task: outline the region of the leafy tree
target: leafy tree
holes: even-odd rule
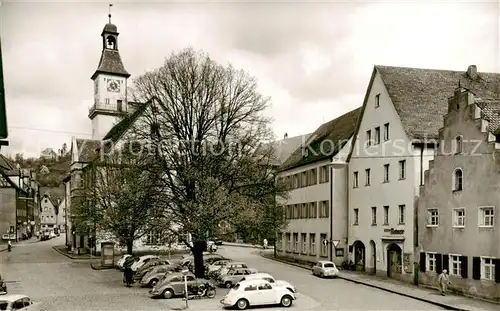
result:
[[[77,230],[81,232],[96,232],[104,235],[109,234],[113,237],[118,239],[122,245],[126,245],[127,253],[131,254],[133,250],[133,242],[141,238],[152,230],[164,227],[163,223],[167,218],[157,203],[159,199],[158,177],[154,171],[145,169],[151,165],[151,158],[144,156],[136,156],[129,144],[108,154],[104,154],[84,168],[83,177],[84,184],[80,194],[83,199],[74,204],[74,211],[79,219]]]
[[[176,234],[191,233],[194,244],[187,243],[193,251],[196,277],[202,277],[204,273],[202,253],[205,248],[207,237],[218,234],[222,225],[235,232],[241,228],[264,234],[272,234],[284,224],[283,217],[278,217],[271,222],[265,221],[268,214],[282,213],[282,208],[276,205],[276,197],[286,197],[287,191],[284,185],[276,182],[273,164],[275,149],[271,143],[274,139],[270,127],[270,121],[264,114],[270,100],[258,93],[256,80],[243,71],[218,64],[204,54],[188,48],[169,57],[162,66],[135,79],[135,96],[143,102],[151,98],[155,99],[152,109],[146,110],[143,122],[133,128],[134,137],[141,141],[148,141],[150,149],[155,151],[156,161],[148,168],[161,177],[163,193],[158,204],[168,210],[179,229]]]

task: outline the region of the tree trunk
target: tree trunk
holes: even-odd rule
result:
[[[128,254],[132,255],[133,247],[133,240],[131,239],[127,239],[127,244],[126,242],[127,246],[126,244],[127,248],[127,254]]]
[[[206,241],[195,241],[192,249],[194,260],[195,274],[196,278],[204,278],[205,276],[205,270],[203,257],[203,253],[206,249],[207,245]]]

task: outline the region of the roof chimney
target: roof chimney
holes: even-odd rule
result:
[[[477,74],[477,66],[475,65],[470,65],[467,70],[467,75],[472,79],[476,78]]]
[[[284,135],[284,139],[287,139],[288,138],[288,134],[286,132]]]

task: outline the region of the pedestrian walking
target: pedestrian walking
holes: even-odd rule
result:
[[[444,269],[438,278],[438,282],[440,289],[441,295],[445,296],[447,288],[450,283],[448,274],[446,269]]]
[[[264,239],[263,242],[263,248],[266,249],[267,249],[268,245],[268,243],[267,239]]]

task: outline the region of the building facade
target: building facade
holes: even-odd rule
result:
[[[3,202],[0,206],[0,231],[2,240],[10,240],[19,241],[32,237],[39,227],[39,213],[38,186],[31,171],[17,168],[4,157],[0,155],[6,167],[0,168],[0,202]]]
[[[492,74],[483,74],[481,79],[477,79],[477,68],[471,65],[466,72],[456,71],[396,67],[375,66],[365,97],[352,151],[349,157],[349,231],[350,257],[358,269],[411,282],[417,282],[414,249],[418,244],[415,207],[421,186],[424,182],[424,172],[433,158],[438,141],[438,133],[443,123],[442,117],[447,112],[446,93],[460,83],[474,87],[488,95],[495,92],[492,83],[496,76]]]
[[[59,214],[58,207],[61,202],[60,198],[51,197],[50,193],[46,192],[41,199],[41,213],[40,211],[41,229],[44,230],[54,230],[55,228],[60,229]]]
[[[277,247],[277,253],[282,256],[291,257],[298,260],[309,262],[314,262],[321,259],[329,259],[340,264],[344,261],[347,238],[347,198],[346,194],[347,168],[343,167],[335,168],[331,165],[333,158],[345,161],[350,150],[352,139],[360,109],[356,109],[320,126],[308,139],[304,141],[282,166],[280,176],[291,188],[287,202],[283,202],[287,224],[287,228],[278,234]]]
[[[497,212],[500,202],[500,163],[497,158],[500,154],[500,121],[498,113],[500,109],[500,100],[490,100],[477,98],[471,91],[459,87],[448,101],[448,112],[444,117],[444,125],[440,132],[439,140],[441,144],[434,159],[425,173],[425,182],[418,203],[419,236],[420,242],[420,283],[432,286],[437,285],[437,277],[444,268],[450,273],[451,289],[462,293],[500,301],[500,222]]]

